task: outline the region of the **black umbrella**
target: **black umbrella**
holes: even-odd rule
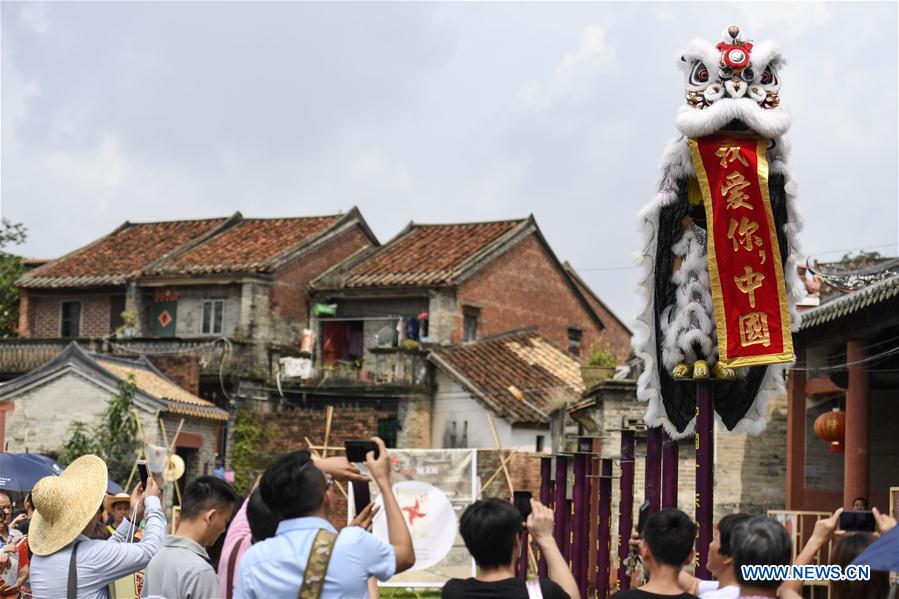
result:
[[[57,476],[64,470],[57,463],[49,458],[38,454],[1,452],[0,457],[0,489],[9,491],[24,492],[32,490],[37,481],[47,476]]]
[[[45,465],[53,471],[46,473],[43,476],[54,474],[57,475],[61,474],[64,468],[53,459],[45,455],[26,453],[24,454],[2,454],[5,455],[19,456],[26,457],[31,462],[38,462]],[[107,493],[114,495],[123,492],[123,489],[119,484],[112,480],[108,480]],[[2,462],[0,462],[0,489],[4,488],[3,485],[4,472]],[[33,483],[32,486],[24,489],[17,489],[23,491],[30,491],[33,487]],[[9,490],[18,490],[10,487]],[[34,481],[35,484],[40,477]]]

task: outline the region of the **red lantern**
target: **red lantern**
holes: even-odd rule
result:
[[[834,453],[840,453],[844,452],[843,443],[845,436],[845,412],[841,411],[835,407],[834,410],[823,414],[818,417],[814,424],[814,431],[817,436],[823,440],[830,442],[830,450]]]

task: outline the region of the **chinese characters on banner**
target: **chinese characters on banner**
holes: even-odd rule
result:
[[[793,361],[793,352],[790,319],[781,258],[768,189],[768,166],[765,154],[767,139],[719,134],[690,140],[691,152],[704,202],[707,222],[709,269],[719,346],[719,360],[728,368],[788,362]]]

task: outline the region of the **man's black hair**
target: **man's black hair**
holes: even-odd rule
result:
[[[722,555],[729,556],[733,556],[733,548],[735,544],[735,535],[739,529],[739,525],[751,518],[750,514],[740,513],[726,515],[718,522],[719,538],[719,551]]]
[[[302,450],[285,454],[276,459],[264,472],[260,485],[261,499],[282,519],[288,519],[308,516],[321,508],[327,487],[327,483],[323,473],[315,466],[308,451]]]
[[[772,518],[765,516],[756,516],[745,521],[739,525],[737,534],[734,540],[734,568],[738,582],[742,585],[750,584],[755,587],[769,589],[776,589],[781,584],[781,580],[764,580],[760,579],[748,581],[743,577],[742,566],[757,565],[790,565],[792,556],[792,544],[789,534],[783,526]]]
[[[854,504],[855,502],[860,501],[864,504],[866,510],[868,507],[868,502],[867,498],[863,497],[858,497],[854,499],[852,503]]]
[[[696,535],[696,524],[683,512],[676,509],[664,509],[650,516],[647,520],[643,533],[643,537],[655,561],[662,564],[679,567],[683,565],[689,557],[693,547]]]
[[[247,499],[247,518],[254,542],[259,542],[275,536],[276,531],[280,520],[277,516],[268,506],[263,499],[259,488],[257,486]]]
[[[181,517],[188,520],[196,518],[202,511],[213,509],[223,510],[227,507],[234,507],[240,500],[239,496],[233,488],[224,481],[213,476],[202,476],[193,481],[183,492],[181,507]]]
[[[510,502],[495,498],[491,498],[477,501],[469,506],[461,517],[459,530],[469,552],[480,568],[492,568],[510,564],[513,560],[514,542],[523,529],[521,516],[519,512]]]

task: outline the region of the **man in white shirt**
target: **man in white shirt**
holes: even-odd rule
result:
[[[733,550],[740,525],[750,518],[749,514],[738,513],[724,516],[714,528],[713,539],[709,545],[707,568],[717,580],[707,581],[701,580],[688,573],[682,571],[679,578],[680,585],[687,592],[697,596],[701,599],[735,599],[739,597],[740,588],[736,576],[734,565]]]
[[[129,543],[129,528],[133,526],[128,519],[124,520],[112,537],[105,541],[88,539],[86,533],[95,529],[101,516],[108,475],[105,463],[98,456],[86,455],[72,462],[60,476],[50,476],[38,481],[32,493],[35,510],[29,529],[29,542],[33,555],[30,573],[32,592],[35,597],[72,597],[68,590],[74,585],[74,595],[81,599],[106,599],[108,595],[107,584],[143,569],[162,546],[166,527],[166,520],[161,507],[161,492],[153,479],[149,478],[145,492],[139,484],[131,495],[132,512],[136,513],[135,522],[140,522],[145,512],[146,524],[144,535],[140,543]]]

